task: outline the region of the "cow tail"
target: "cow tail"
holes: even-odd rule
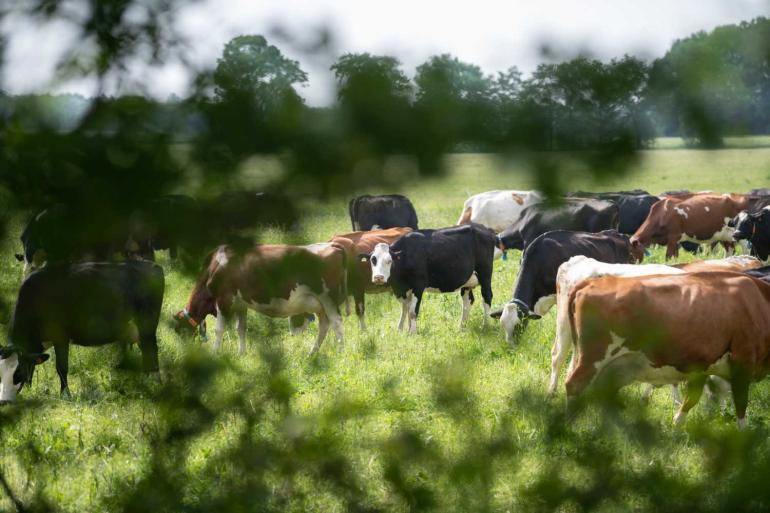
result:
[[[349,203],[349,214],[351,221],[352,229],[353,231],[357,231],[355,220],[357,216],[355,214],[355,206],[357,198],[352,198]]]
[[[573,358],[577,359],[579,356],[579,349],[580,345],[578,343],[577,332],[575,320],[575,302],[577,295],[577,293],[581,287],[576,287],[569,293],[567,306],[573,350]]]
[[[348,257],[346,249],[341,245],[335,242],[332,242],[332,246],[340,252],[342,260],[342,274],[340,287],[338,292],[344,300],[346,315],[350,315],[351,310],[350,307],[350,302],[348,292]]]

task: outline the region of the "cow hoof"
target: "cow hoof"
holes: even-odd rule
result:
[[[61,399],[67,400],[71,400],[72,396],[68,388],[65,388],[61,390],[60,395]]]

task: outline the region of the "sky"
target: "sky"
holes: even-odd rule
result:
[[[298,60],[309,76],[309,84],[299,91],[311,105],[327,105],[334,99],[334,83],[329,67],[339,55],[350,51],[394,55],[402,61],[404,70],[411,76],[417,66],[432,55],[448,52],[493,74],[515,65],[526,74],[547,59],[559,60],[583,53],[605,60],[628,53],[650,59],[662,56],[674,40],[695,32],[770,14],[770,0],[474,0],[468,3],[449,0],[392,0],[376,2],[369,0],[203,0],[183,8],[174,21],[187,42],[189,59],[199,68],[214,66],[227,40],[242,34],[262,34],[291,58]],[[52,83],[54,65],[63,48],[76,39],[70,27],[65,22],[38,28],[11,16],[0,23],[0,29],[10,37],[5,52],[6,73],[1,78],[0,87],[11,93],[51,92],[75,92],[87,95],[95,91],[92,82]],[[162,68],[131,67],[131,75],[151,94],[163,100],[173,93],[183,97],[189,84],[189,74],[180,63],[169,63]],[[332,44],[322,53],[308,53],[307,48],[324,28],[333,35]],[[550,46],[550,57],[542,55],[543,44]],[[132,91],[115,85],[112,93]]]

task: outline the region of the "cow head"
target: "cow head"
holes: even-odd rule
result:
[[[639,243],[638,239],[632,239],[630,242],[629,252],[633,263],[641,263],[645,256],[649,256],[649,252],[644,246]]]
[[[502,311],[493,313],[492,317],[499,317],[508,343],[512,345],[517,342],[527,325],[530,319],[536,320],[542,317],[530,311],[527,305],[520,300],[515,299],[505,305]]]
[[[737,241],[745,240],[750,241],[754,238],[759,227],[764,224],[768,218],[768,210],[765,208],[756,213],[750,214],[744,211],[740,213],[727,224],[734,228],[733,239]]]
[[[392,265],[394,260],[398,261],[401,257],[401,251],[391,252],[390,246],[385,243],[378,243],[371,254],[367,256],[371,266],[372,274],[372,283],[379,285],[383,285],[387,283],[390,278]]]
[[[178,335],[185,336],[193,336],[197,332],[201,339],[205,342],[208,340],[205,320],[199,322],[189,313],[187,309],[183,309],[175,314],[173,318],[174,324],[174,330]]]
[[[15,401],[24,384],[31,384],[32,378],[34,371],[34,367],[48,360],[49,355],[45,353],[24,353],[15,348],[10,346],[0,348],[0,403],[6,403]]]

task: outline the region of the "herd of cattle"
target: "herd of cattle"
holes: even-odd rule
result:
[[[71,209],[57,205],[36,215],[25,228],[22,239],[26,278],[20,287],[6,347],[0,348],[0,402],[13,401],[24,384],[30,384],[35,366],[49,359],[45,351],[53,345],[62,393],[67,393],[68,348],[71,343],[90,347],[115,342],[126,345],[138,339],[146,372],[158,372],[157,332],[164,292],[163,270],[152,261],[153,250],[185,247],[186,233],[177,210],[207,220],[208,232],[203,243],[211,249],[185,307],[173,317],[177,333],[197,333],[206,341],[206,317],[216,316],[214,348],[219,348],[229,320],[236,319],[241,353],[245,350],[247,309],[273,317],[288,317],[291,333],[299,333],[317,316],[319,330],[310,355],[316,354],[331,327],[340,345],[343,340],[342,312],[351,315],[350,295],[362,330],[366,330],[365,295],[390,291],[402,304],[398,328],[415,333],[424,292],[459,293],[462,303],[461,328],[469,316],[476,286],[481,289],[485,326],[490,318],[499,318],[508,343],[514,345],[531,320],[539,319],[556,304],[556,327],[549,392],[555,392],[561,368],[573,350],[565,385],[568,398],[574,398],[590,385],[617,387],[636,381],[656,385],[686,383],[684,399],[673,386],[678,423],[697,402],[706,385],[731,388],[739,425],[744,425],[749,383],[770,371],[770,267],[761,267],[770,254],[770,191],[758,188],[746,194],[674,191],[655,196],[640,190],[609,193],[575,192],[554,202],[536,191],[489,191],[468,198],[456,226],[438,229],[419,229],[416,211],[406,196],[359,196],[348,205],[353,231],[308,246],[222,244],[225,234],[261,223],[291,225],[296,216],[270,217],[282,200],[259,193],[233,193],[205,202],[178,195],[155,200],[154,207],[130,215],[112,246],[83,239],[64,244],[63,228],[71,219]],[[521,262],[511,301],[493,313],[492,275],[495,258],[507,259],[507,250],[521,250]],[[677,256],[680,247],[697,254],[702,244],[713,250],[720,243],[727,258],[672,265],[640,264],[651,245],[666,246],[666,260]],[[118,248],[127,255],[123,262],[108,261],[107,253]],[[752,256],[732,256],[737,242],[748,248]]]

